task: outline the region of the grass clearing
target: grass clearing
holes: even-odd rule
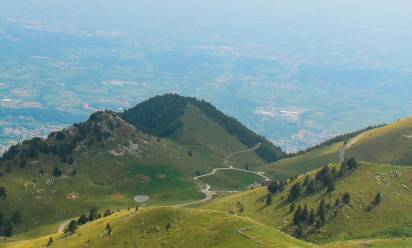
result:
[[[245,172],[234,170],[218,170],[215,174],[205,177],[198,179],[203,182],[210,185],[212,191],[238,191],[245,190],[249,189],[249,186],[255,183],[260,183],[264,181],[264,179],[257,175]]]

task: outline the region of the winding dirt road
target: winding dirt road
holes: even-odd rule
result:
[[[185,207],[198,204],[204,203],[211,200],[213,197],[219,193],[235,192],[237,191],[210,191],[210,185],[206,183],[204,188],[200,190],[205,196],[203,199],[190,202],[181,204],[173,205],[176,207]],[[232,166],[228,167],[214,168],[212,172],[194,177],[192,179],[196,181],[199,178],[205,177],[213,175],[220,170],[234,170],[252,174],[259,176],[265,179],[265,181],[269,181],[271,179],[263,174],[265,172],[255,172],[247,170],[236,168]],[[259,142],[255,147],[248,149],[240,151],[234,152],[225,157],[222,164],[223,166],[229,164],[229,159],[233,156],[239,154],[248,152],[252,152],[258,149],[262,145]],[[57,233],[64,233],[65,229],[71,221],[69,220],[62,223],[58,228]]]
[[[214,195],[220,193],[237,192],[235,191],[210,191],[210,186],[209,184],[205,184],[205,188],[200,191],[205,194],[205,198],[195,201],[183,204],[176,205],[176,207],[184,207],[197,204],[203,203],[208,201],[212,199]],[[218,171],[221,170],[232,170],[239,171],[256,175],[265,179],[265,181],[269,181],[271,179],[263,174],[265,173],[263,172],[255,172],[247,170],[236,168],[232,166],[228,167],[226,167],[216,168],[212,170],[212,172],[205,174],[193,177],[193,180],[197,181],[197,179],[213,175]],[[255,147],[248,149],[240,151],[234,152],[225,157],[222,164],[223,166],[228,164],[230,162],[229,159],[233,156],[239,154],[248,152],[252,152],[258,149],[261,145],[261,143],[260,143],[255,146]]]

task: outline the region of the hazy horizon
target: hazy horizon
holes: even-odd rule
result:
[[[5,117],[0,120],[4,125],[0,133],[0,143],[4,146],[33,134],[46,125],[65,126],[73,120],[82,120],[93,110],[103,108],[118,110],[131,106],[153,95],[174,92],[206,99],[228,114],[237,118],[251,128],[288,150],[303,149],[334,135],[412,115],[412,100],[409,93],[412,88],[412,20],[410,1],[252,1],[209,1],[205,2],[181,1],[70,1],[35,0],[31,1],[2,1],[0,9],[0,47],[2,63],[0,67],[0,99],[18,101],[14,103],[3,102],[1,108]],[[45,109],[72,113],[74,117],[57,121],[45,118],[39,120],[38,109]],[[25,130],[15,131],[21,125],[16,107],[25,113]],[[70,98],[70,103],[63,103],[53,98],[57,93]],[[103,82],[116,85],[116,89],[101,86]],[[89,90],[104,87],[94,95]]]

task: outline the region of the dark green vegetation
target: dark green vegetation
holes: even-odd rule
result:
[[[150,197],[146,204],[174,204],[196,200],[203,197],[199,187],[191,178],[198,173],[209,173],[214,168],[234,165],[252,170],[267,163],[252,150],[244,153],[234,154],[239,151],[248,150],[253,141],[255,146],[260,142],[267,142],[247,129],[231,118],[225,116],[206,103],[174,95],[166,95],[153,98],[135,108],[147,110],[144,123],[167,123],[174,118],[180,125],[166,136],[156,132],[159,137],[143,127],[136,128],[121,117],[127,115],[128,119],[135,119],[142,113],[131,110],[121,115],[110,111],[102,111],[92,114],[86,122],[75,124],[61,131],[53,132],[45,139],[35,138],[11,147],[0,160],[0,195],[2,199],[0,210],[4,217],[3,233],[7,236],[28,231],[35,227],[49,225],[48,231],[55,228],[59,221],[81,214],[93,207],[117,209],[134,206],[134,195],[146,195]],[[256,176],[250,175],[242,176],[235,172],[230,183],[218,185],[222,190],[243,189],[249,184],[259,180]],[[11,217],[17,210],[21,215],[21,220],[17,223],[11,223]],[[165,113],[179,108],[183,100],[185,106],[178,115]],[[162,113],[164,120],[153,118],[149,111]],[[239,137],[249,137],[251,144],[245,145]],[[204,109],[210,108],[208,114],[190,102],[196,103]],[[162,130],[160,126],[152,130]]]
[[[209,118],[220,125],[230,134],[237,138],[241,143],[250,148],[255,146],[260,143],[262,145],[255,151],[262,159],[268,162],[273,162],[287,156],[280,148],[275,146],[265,138],[256,134],[252,131],[248,129],[235,119],[224,114],[209,103],[203,100],[199,100],[195,98],[184,97],[174,94],[168,94],[161,96],[157,96],[141,103],[135,107],[126,111],[122,115],[123,118],[141,130],[150,134],[164,137],[168,137],[174,134],[180,128],[184,125],[183,121],[180,117],[184,114],[185,110],[189,104],[194,106]]]

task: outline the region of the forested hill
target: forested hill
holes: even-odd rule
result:
[[[161,137],[168,137],[174,133],[185,124],[180,117],[183,115],[188,104],[192,104],[202,111],[205,115],[225,129],[228,133],[236,137],[243,144],[251,148],[260,143],[260,147],[255,151],[262,159],[268,162],[272,162],[285,157],[286,153],[265,138],[255,133],[243,125],[236,119],[226,115],[217,109],[211,104],[205,101],[190,97],[185,97],[175,94],[165,94],[165,95],[153,97],[122,113],[122,118],[144,132]]]

